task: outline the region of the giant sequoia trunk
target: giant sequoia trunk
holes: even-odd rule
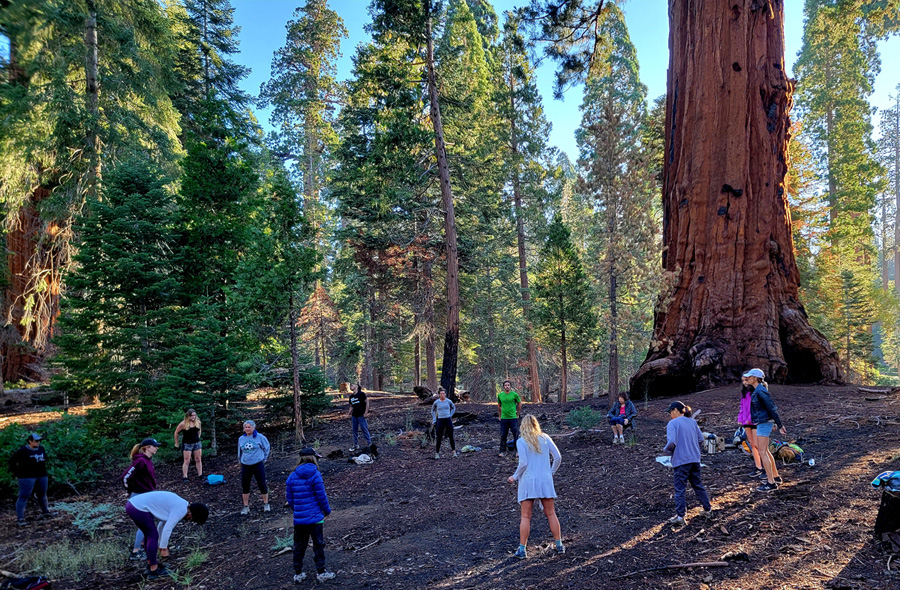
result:
[[[798,297],[799,275],[794,256],[789,209],[784,188],[792,85],[784,70],[783,0],[670,0],[670,61],[667,98],[664,175],[663,266],[668,281],[658,304],[650,352],[631,382],[632,395],[676,393],[738,380],[742,370],[758,366],[777,382],[839,382],[842,378],[838,356],[822,334],[811,327]]]

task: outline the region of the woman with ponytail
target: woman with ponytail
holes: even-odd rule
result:
[[[561,527],[555,511],[554,501],[557,496],[552,477],[558,469],[561,461],[560,452],[550,437],[543,433],[537,420],[533,415],[526,415],[522,420],[520,428],[520,436],[516,442],[518,455],[518,467],[514,474],[507,479],[509,483],[518,482],[518,498],[521,508],[520,533],[520,544],[513,556],[522,559],[526,558],[526,546],[530,531],[532,511],[535,500],[539,500],[548,519],[549,526],[555,541],[555,549],[558,554],[566,553],[561,538]]]
[[[670,420],[667,426],[667,444],[663,451],[671,455],[671,463],[673,468],[676,515],[667,521],[675,527],[685,525],[686,505],[685,492],[689,481],[703,508],[703,515],[708,518],[712,517],[713,513],[709,497],[700,477],[700,465],[701,461],[700,446],[704,438],[696,421],[691,418],[692,412],[691,408],[679,401],[671,403],[667,410]]]
[[[157,486],[154,467],[151,459],[158,450],[160,443],[152,438],[147,438],[132,448],[130,455],[132,463],[123,475],[122,481],[124,486],[129,493],[129,499],[136,495],[156,490]],[[142,548],[145,538],[143,533],[138,528],[130,558],[134,560],[140,560],[144,558]]]

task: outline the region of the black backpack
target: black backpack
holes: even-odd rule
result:
[[[32,576],[34,577],[16,578],[5,582],[0,588],[7,590],[30,590],[47,589],[51,588],[50,580],[42,576]]]

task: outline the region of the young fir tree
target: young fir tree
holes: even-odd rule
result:
[[[172,193],[165,187],[172,181],[156,167],[143,160],[127,160],[108,170],[104,177],[103,199],[89,202],[79,221],[77,266],[67,277],[67,289],[59,321],[59,335],[54,339],[59,351],[54,361],[62,368],[53,383],[73,396],[101,399],[106,405],[92,416],[91,423],[96,430],[126,439],[165,432],[174,409],[186,402],[172,395],[168,374],[174,362],[173,351],[183,334],[184,322],[179,310],[177,273],[173,269],[172,252],[176,245],[177,212]]]
[[[886,195],[894,201],[888,207],[894,214],[893,250],[891,258],[893,259],[894,289],[896,293],[900,293],[900,223],[897,216],[900,211],[900,84],[896,89],[897,93],[892,97],[894,102],[891,107],[882,111],[880,125],[880,138],[878,144],[879,158],[886,172],[887,188]]]
[[[636,52],[630,41],[621,9],[613,5],[605,12],[601,26],[602,34],[610,40],[611,48],[605,64],[597,65],[597,74],[588,78],[582,107],[583,117],[577,136],[581,153],[579,163],[583,173],[579,189],[592,198],[596,217],[597,255],[602,258],[603,290],[606,295],[602,322],[608,329],[608,381],[610,404],[619,396],[620,339],[628,342],[630,352],[647,350],[650,331],[635,331],[634,320],[642,318],[646,321],[651,312],[650,294],[657,292],[652,278],[659,275],[656,260],[658,238],[654,202],[657,194],[653,189],[651,154],[641,145],[645,115],[646,88],[639,80]]]
[[[578,251],[572,243],[570,232],[563,222],[561,215],[557,214],[548,229],[548,236],[541,249],[540,259],[534,285],[534,320],[541,338],[549,345],[560,351],[561,358],[560,391],[559,402],[567,400],[568,358],[570,353],[579,354],[586,345],[592,341],[598,320],[591,304],[593,294]]]

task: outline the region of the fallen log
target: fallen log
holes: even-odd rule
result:
[[[713,562],[697,562],[678,564],[674,564],[637,570],[616,577],[608,578],[611,580],[622,579],[630,577],[634,575],[651,572],[662,571],[708,567],[730,567],[730,563],[726,561],[715,561]]]

